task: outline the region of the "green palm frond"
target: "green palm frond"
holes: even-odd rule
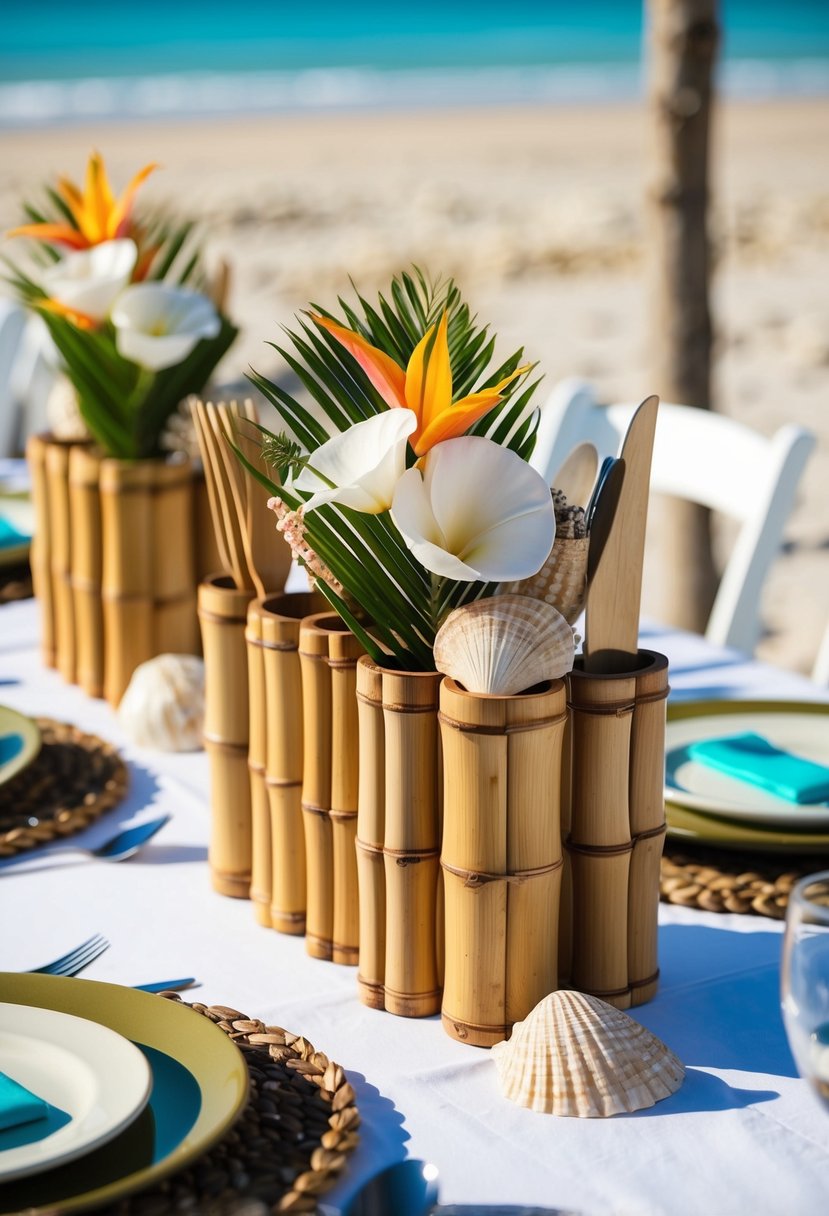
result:
[[[429,574],[411,554],[388,514],[366,515],[339,505],[325,504],[302,517],[304,540],[342,587],[342,594],[320,579],[317,586],[378,663],[414,670],[432,670],[434,635],[451,608],[494,592],[493,584],[457,582]],[[285,330],[289,343],[273,344],[304,389],[303,401],[254,371],[249,378],[275,408],[280,423],[276,432],[260,425],[263,455],[277,474],[313,461],[313,452],[332,435],[389,408],[358,363],[328,331],[301,317],[295,330]],[[432,284],[418,269],[395,277],[388,292],[372,304],[355,291],[355,301],[339,300],[340,316],[314,304],[310,311],[357,333],[404,369],[423,336],[446,312],[454,401],[495,384],[521,367],[521,349],[494,367],[495,342],[485,326],[480,326],[452,280]],[[529,458],[534,444],[537,417],[529,403],[537,382],[526,384],[526,373],[505,388],[501,401],[470,430]],[[301,508],[306,496],[255,469],[237,453],[254,475],[292,512]]]

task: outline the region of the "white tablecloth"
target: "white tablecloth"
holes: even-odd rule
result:
[[[302,941],[256,926],[249,904],[214,894],[207,874],[208,778],[204,754],[165,756],[128,746],[110,709],[39,665],[36,605],[26,602],[0,607],[0,700],[26,712],[73,722],[116,742],[132,765],[132,788],[124,804],[82,837],[89,844],[110,834],[115,823],[169,811],[173,819],[141,854],[120,866],[33,853],[30,871],[0,866],[0,969],[22,969],[46,962],[98,930],[113,944],[85,976],[129,985],[193,974],[203,985],[189,999],[223,1004],[302,1033],[348,1070],[363,1117],[361,1144],[330,1202],[337,1206],[380,1166],[408,1154],[433,1161],[440,1171],[442,1202],[536,1203],[570,1208],[588,1216],[737,1216],[825,1216],[829,1209],[829,1120],[796,1073],[779,1014],[778,993],[781,924],[763,918],[710,914],[661,905],[661,986],[657,998],[634,1015],[669,1044],[688,1067],[680,1092],[645,1113],[601,1121],[561,1119],[531,1113],[501,1098],[489,1053],[452,1041],[435,1018],[408,1021],[368,1009],[357,999],[354,970],[310,959]],[[819,699],[820,692],[805,679],[717,650],[690,635],[646,629],[641,643],[669,654],[673,696],[776,696]]]

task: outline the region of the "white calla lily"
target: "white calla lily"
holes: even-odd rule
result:
[[[145,282],[130,286],[121,294],[113,309],[111,318],[116,330],[116,345],[121,356],[156,372],[183,362],[202,338],[216,338],[220,331],[221,321],[211,301],[199,292],[158,282]]]
[[[416,466],[406,471],[397,483],[391,509],[393,521],[416,559],[429,571],[454,580],[498,582],[523,579],[537,573],[550,553],[555,535],[555,519],[550,491],[543,477],[516,454],[483,437],[465,436],[436,444]]]
[[[98,321],[104,320],[109,313],[113,303],[129,282],[137,260],[137,245],[128,238],[101,242],[88,249],[68,253],[46,271],[41,279],[46,295],[68,309]]]
[[[323,504],[333,502],[364,513],[379,514],[389,509],[398,482],[405,472],[407,441],[418,425],[415,413],[408,409],[398,408],[384,411],[352,426],[348,430],[329,439],[312,453],[306,466],[294,482],[294,489],[314,494],[305,504],[305,513]]]

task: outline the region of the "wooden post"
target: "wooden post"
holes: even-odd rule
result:
[[[661,400],[710,409],[711,322],[708,302],[710,257],[707,217],[709,186],[709,140],[712,99],[712,75],[719,38],[716,0],[648,0],[650,27],[649,109],[650,119],[650,161],[647,228],[650,257],[650,379]],[[662,574],[658,590],[662,600],[650,606],[657,616],[698,632],[704,631],[718,582],[712,559],[709,510],[683,500],[658,497],[653,514]]]

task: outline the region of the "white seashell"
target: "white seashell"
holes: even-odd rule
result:
[[[46,414],[49,431],[54,438],[67,442],[87,441],[91,436],[80,412],[76,390],[67,377],[61,373],[55,380],[49,392],[46,403]]]
[[[118,708],[118,718],[127,735],[136,745],[166,751],[190,751],[201,749],[204,714],[204,661],[193,655],[163,654],[143,663],[136,668]]]
[[[508,1099],[535,1111],[578,1117],[600,1117],[647,1108],[678,1090],[685,1076],[684,1066],[665,1044],[634,1019],[597,998],[574,991],[561,990],[543,999],[524,1021],[515,1024],[510,1040],[496,1044],[492,1049],[502,1092]]]
[[[537,684],[560,677],[573,668],[575,646],[573,630],[553,605],[521,595],[500,595],[458,608],[449,615],[437,633],[434,646],[434,658],[437,669],[460,683],[467,691],[478,694],[512,695],[523,692]]]

